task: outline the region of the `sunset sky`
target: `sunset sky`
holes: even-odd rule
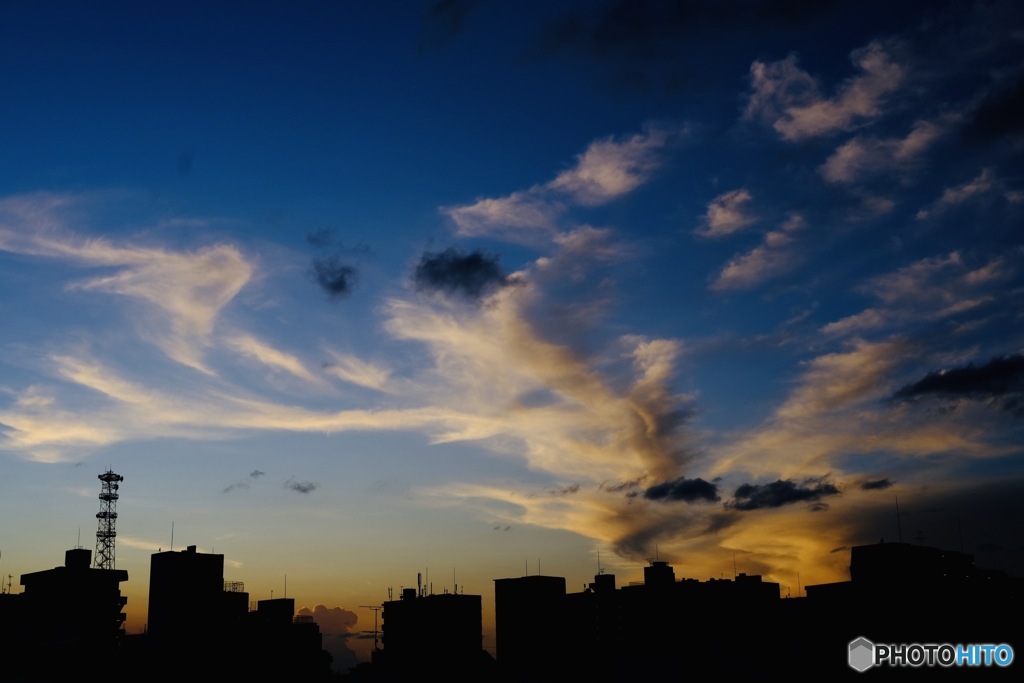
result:
[[[0,12],[0,574],[14,576],[60,565],[69,547],[94,547],[101,471],[122,474],[116,568],[128,570],[128,632],[144,627],[150,554],[189,545],[225,555],[227,579],[243,581],[253,599],[287,596],[354,633],[373,629],[375,606],[423,574],[436,593],[453,589],[483,595],[486,647],[493,649],[493,579],[539,573],[562,576],[576,592],[602,567],[626,584],[654,557],[670,561],[680,579],[761,574],[795,597],[802,585],[848,579],[849,546],[898,539],[973,553],[978,564],[1024,575],[1024,75],[1024,10],[1015,2],[525,2],[3,2]]]

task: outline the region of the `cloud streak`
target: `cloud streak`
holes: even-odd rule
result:
[[[708,204],[702,227],[697,230],[696,234],[703,237],[717,238],[740,231],[758,219],[745,208],[752,199],[750,192],[744,188],[739,188],[719,195]]]
[[[851,60],[861,73],[846,80],[831,98],[822,97],[818,81],[798,66],[796,56],[792,55],[781,61],[770,63],[755,61],[750,68],[751,89],[745,114],[748,119],[761,118],[771,124],[782,139],[793,142],[851,129],[855,124],[881,116],[887,96],[893,93],[904,82],[906,69],[893,61],[890,49],[879,42],[874,41],[850,54]]]
[[[584,152],[577,156],[574,166],[561,172],[553,180],[498,198],[482,198],[471,204],[443,208],[442,212],[453,221],[460,237],[494,237],[517,243],[542,244],[551,240],[559,231],[558,223],[562,214],[571,206],[593,207],[605,204],[631,192],[646,182],[659,167],[661,152],[679,133],[651,125],[644,132],[620,138],[609,137],[592,142]]]

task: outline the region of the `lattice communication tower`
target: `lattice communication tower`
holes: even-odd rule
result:
[[[109,470],[97,476],[102,483],[99,499],[101,503],[101,509],[97,514],[98,526],[94,566],[103,569],[115,569],[115,553],[116,521],[117,517],[116,506],[119,484],[125,477]]]

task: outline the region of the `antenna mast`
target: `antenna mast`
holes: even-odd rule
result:
[[[902,536],[901,523],[898,502],[898,496],[895,496],[895,501],[897,517],[898,526],[899,542],[902,543]]]
[[[117,517],[116,506],[119,484],[125,478],[109,469],[102,474],[98,475],[98,479],[102,482],[99,498],[101,502],[101,509],[97,514],[98,526],[94,566],[101,569],[115,569],[115,552],[116,522]]]
[[[374,649],[375,651],[379,650],[378,641],[378,632],[379,634],[377,623],[378,614],[382,610],[382,606],[361,605],[361,607],[368,609],[373,610],[375,615],[374,636]]]

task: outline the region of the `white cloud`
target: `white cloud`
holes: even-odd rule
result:
[[[227,346],[243,356],[253,359],[271,368],[281,370],[311,383],[321,383],[319,379],[308,370],[297,357],[275,348],[246,333],[228,337],[225,341]]]
[[[1004,182],[996,177],[991,168],[984,168],[977,177],[963,184],[945,189],[941,197],[930,205],[919,210],[915,217],[919,220],[930,218],[953,207],[970,201],[997,194],[1010,203],[1020,203],[1024,195],[1006,187]]]
[[[793,215],[777,230],[771,231],[766,234],[762,243],[747,253],[735,256],[723,267],[711,285],[712,290],[731,290],[751,288],[781,274],[789,271],[801,261],[801,255],[795,248],[794,234],[804,228],[805,223],[801,216]]]
[[[740,188],[722,194],[716,197],[708,204],[702,226],[695,233],[704,237],[719,237],[731,234],[741,230],[758,219],[746,211],[744,207],[751,201],[752,197],[748,190]]]
[[[950,453],[979,457],[995,456],[1006,450],[988,441],[984,419],[950,420],[939,414],[911,414],[905,407],[893,406],[885,401],[898,388],[903,369],[918,361],[920,350],[898,337],[879,342],[854,341],[843,351],[823,354],[810,360],[787,398],[764,424],[723,447],[712,474],[744,471],[755,477],[805,477],[807,472],[830,472],[841,479],[849,456],[864,453],[889,452],[892,458],[925,458]]]
[[[759,116],[769,121],[783,139],[797,141],[850,129],[857,123],[880,116],[885,97],[900,87],[905,74],[903,68],[894,62],[886,48],[876,41],[851,53],[851,59],[862,73],[846,80],[831,99],[821,97],[816,80],[797,66],[795,55],[771,64],[755,61],[751,67],[752,91],[745,114],[747,118]]]
[[[203,356],[219,313],[252,278],[253,267],[236,247],[224,244],[213,245],[187,252],[117,243],[103,238],[83,238],[67,230],[65,214],[76,204],[72,197],[41,195],[7,199],[0,203],[0,250],[66,261],[85,267],[115,268],[114,274],[89,278],[72,284],[72,289],[118,294],[143,303],[145,316],[139,324],[140,333],[173,360],[207,374],[213,373],[204,363]]]
[[[851,183],[867,175],[891,171],[906,171],[946,130],[942,127],[929,121],[918,121],[911,132],[904,138],[894,138],[882,139],[866,137],[856,137],[839,147],[820,168],[821,174],[831,183]]]
[[[653,128],[644,133],[639,133],[620,140],[611,137],[593,142],[584,153],[578,156],[576,166],[561,173],[546,185],[547,189],[563,193],[584,206],[591,206],[605,203],[633,190],[646,181],[659,164],[657,154],[667,143],[668,136],[665,130]]]
[[[483,198],[470,205],[445,208],[441,210],[452,219],[456,226],[458,235],[467,237],[476,236],[498,236],[513,241],[532,241],[537,238],[546,237],[555,229],[556,218],[561,211],[561,207],[544,199],[540,191],[535,188],[524,192],[517,192],[502,198]]]
[[[893,272],[874,277],[859,286],[859,290],[876,298],[882,307],[874,307],[830,323],[822,328],[822,332],[832,336],[859,334],[892,326],[898,326],[913,321],[942,319],[968,311],[993,300],[992,290],[998,289],[1011,270],[1005,259],[1000,256],[974,267],[966,263],[959,252],[953,252],[948,255],[922,259]]]
[[[659,153],[669,142],[671,135],[666,129],[651,126],[647,131],[619,139],[611,137],[592,142],[584,153],[578,155],[575,166],[558,174],[552,181],[498,198],[482,198],[469,205],[444,207],[441,211],[455,222],[457,233],[462,236],[488,236],[521,243],[533,243],[551,238],[558,233],[558,218],[571,206],[595,206],[604,204],[633,191],[647,181],[660,164]]]
[[[331,352],[332,361],[325,366],[325,372],[333,375],[343,381],[380,391],[388,391],[391,373],[389,369],[361,359],[353,355]]]

